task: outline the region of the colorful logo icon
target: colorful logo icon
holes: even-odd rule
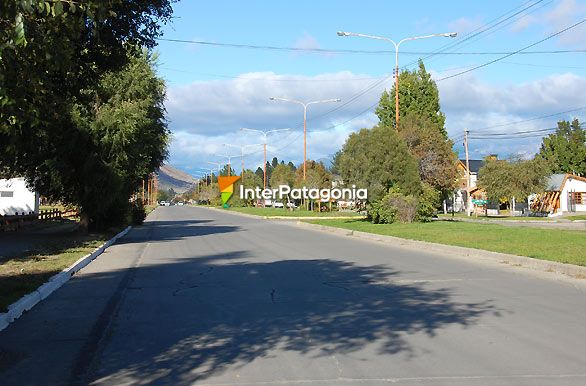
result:
[[[222,206],[227,209],[229,206],[227,203],[230,198],[232,197],[234,189],[233,185],[240,179],[240,176],[218,176],[218,183],[221,195]]]

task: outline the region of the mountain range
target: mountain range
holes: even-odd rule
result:
[[[158,190],[166,190],[173,189],[177,193],[183,193],[187,191],[193,187],[196,183],[196,179],[190,175],[173,167],[169,165],[162,165],[159,169],[157,174],[158,178]]]

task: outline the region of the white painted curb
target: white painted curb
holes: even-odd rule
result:
[[[69,267],[64,269],[59,273],[51,277],[49,280],[34,291],[24,296],[14,303],[8,306],[8,312],[0,314],[0,331],[6,328],[11,323],[17,319],[25,312],[31,309],[42,300],[46,298],[52,293],[68,281],[73,275],[86,266],[103,252],[117,240],[127,234],[133,226],[129,226],[89,254],[81,258]]]
[[[417,240],[407,239],[391,236],[383,235],[351,230],[318,224],[315,224],[299,221],[295,225],[305,228],[332,233],[341,236],[347,236],[354,237],[365,240],[380,242],[396,246],[406,247],[414,249],[432,251],[453,256],[456,255],[469,259],[482,260],[482,259],[514,266],[519,266],[543,272],[556,273],[566,275],[575,278],[586,278],[586,267],[575,265],[503,253],[471,248],[441,244]]]

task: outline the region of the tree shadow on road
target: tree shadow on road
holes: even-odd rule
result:
[[[405,336],[420,333],[432,338],[441,330],[450,326],[466,327],[474,324],[486,313],[499,315],[490,302],[464,303],[455,301],[449,288],[431,288],[427,283],[402,281],[401,273],[386,266],[363,266],[333,258],[316,260],[278,260],[266,262],[248,261],[249,252],[241,251],[233,254],[202,257],[163,266],[141,266],[137,270],[120,312],[116,317],[104,350],[94,366],[98,371],[91,377],[107,384],[189,384],[218,375],[227,370],[242,367],[256,359],[275,355],[275,350],[295,352],[311,359],[341,353],[354,353],[372,344],[380,356],[402,354],[413,357],[418,355]],[[165,277],[177,276],[173,281],[161,280],[154,289],[143,286],[149,276],[160,274],[161,270],[167,270]]]
[[[158,221],[145,222],[144,226],[138,227],[134,229],[125,237],[117,241],[117,244],[124,244],[139,243],[147,241],[160,242],[174,241],[194,237],[222,233],[236,232],[241,230],[240,226],[212,225],[213,220],[194,220]]]

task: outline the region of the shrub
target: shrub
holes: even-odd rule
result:
[[[411,195],[403,195],[400,190],[396,188],[391,188],[385,196],[381,200],[370,203],[367,213],[368,218],[372,223],[389,224],[397,221],[404,222],[413,222],[417,215],[418,202],[417,198]]]
[[[431,220],[437,209],[440,204],[440,192],[432,186],[426,183],[422,184],[422,191],[418,198],[417,213],[417,221],[427,222]]]
[[[143,204],[141,200],[137,200],[132,203],[131,208],[131,221],[133,225],[142,225],[146,217],[146,212]]]

